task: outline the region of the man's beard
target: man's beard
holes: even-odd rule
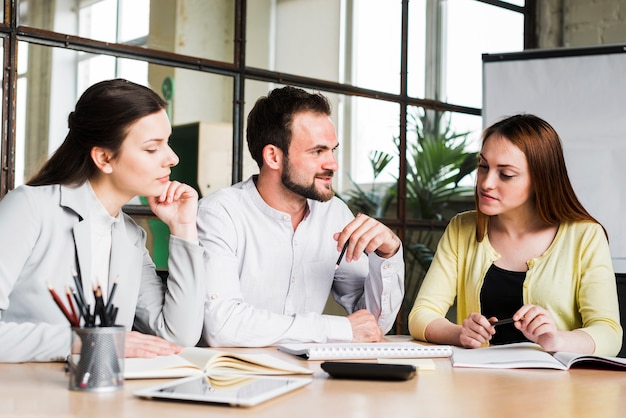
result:
[[[329,200],[334,196],[334,192],[332,189],[332,185],[327,189],[326,193],[319,191],[315,186],[315,178],[309,185],[298,182],[298,180],[293,177],[289,162],[286,158],[285,163],[285,167],[282,173],[281,178],[282,184],[289,190],[308,199],[324,202]],[[332,171],[326,171],[318,175],[332,177],[335,173]]]

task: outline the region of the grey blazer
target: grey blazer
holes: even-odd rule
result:
[[[65,286],[73,286],[72,271],[80,271],[85,291],[91,289],[91,241],[90,208],[98,202],[88,182],[76,188],[57,185],[32,187],[21,186],[7,194],[0,202],[0,362],[45,361],[63,360],[69,353],[70,341],[70,325],[50,296],[48,285],[52,285],[64,298]],[[196,345],[201,335],[205,294],[204,278],[203,249],[200,245],[170,235],[168,268],[170,274],[166,288],[156,273],[155,267],[145,246],[146,234],[128,215],[121,213],[119,222],[115,223],[112,230],[110,272],[109,284],[117,277],[119,281],[114,300],[119,309],[116,323],[124,327],[159,336],[184,346]]]

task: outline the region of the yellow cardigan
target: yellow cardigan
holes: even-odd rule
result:
[[[589,334],[595,342],[595,354],[611,356],[616,355],[621,347],[622,339],[615,277],[607,239],[601,226],[592,222],[572,222],[561,224],[553,242],[543,255],[528,261],[528,269],[523,286],[523,303],[541,306],[550,311],[559,330],[581,329]],[[487,235],[480,243],[476,241],[476,217],[475,210],[456,215],[451,221],[438,245],[437,251],[409,315],[409,331],[414,338],[425,341],[425,330],[428,324],[435,319],[444,317],[457,296],[457,323],[460,324],[471,312],[480,312],[480,293],[485,275],[492,263],[500,257],[490,244]]]

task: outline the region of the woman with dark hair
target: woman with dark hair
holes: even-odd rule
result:
[[[559,136],[547,122],[533,115],[516,115],[496,123],[485,130],[479,160],[475,192],[476,210],[460,214],[453,218],[440,241],[434,258],[409,316],[410,333],[414,338],[430,342],[474,348],[490,344],[502,344],[525,341],[535,342],[548,351],[562,351],[616,355],[620,350],[622,334],[619,317],[616,283],[606,234],[603,228],[581,205],[569,181]],[[444,317],[456,298],[457,305],[457,324],[452,323]],[[504,319],[511,323],[494,325]]]
[[[100,286],[105,300],[115,282],[116,289],[112,302],[118,309],[116,324],[126,327],[125,352],[127,357],[150,357],[175,353],[183,346],[196,345],[202,329],[204,297],[203,272],[203,250],[198,241],[196,226],[197,192],[190,186],[169,180],[170,168],[178,163],[178,158],[168,145],[171,128],[165,109],[167,104],[150,89],[121,79],[99,82],[85,91],[68,117],[69,131],[63,143],[30,181],[10,192],[0,202],[0,294],[0,362],[61,361],[70,353],[69,323],[50,295],[49,287],[61,292],[74,283],[72,276],[78,274],[88,302],[94,307],[93,287]],[[170,228],[168,280],[164,287],[146,248],[146,232],[121,210],[123,205],[136,196],[146,196],[151,210]]]

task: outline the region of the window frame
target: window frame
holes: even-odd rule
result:
[[[359,87],[344,83],[330,81],[247,66],[245,49],[247,0],[233,0],[235,5],[234,22],[235,33],[232,63],[150,49],[136,42],[122,43],[108,43],[27,26],[18,26],[19,0],[5,0],[4,20],[0,27],[0,38],[3,42],[3,58],[4,62],[3,83],[4,99],[2,105],[1,160],[0,199],[15,186],[15,161],[16,89],[18,76],[17,67],[17,42],[23,42],[84,52],[138,60],[153,64],[164,65],[233,77],[233,97],[232,118],[233,124],[232,169],[231,176],[234,183],[242,180],[244,154],[247,150],[244,144],[244,97],[246,80],[250,80],[291,85],[325,92],[392,102],[399,104],[399,148],[401,156],[406,154],[407,140],[407,110],[410,106],[481,116],[481,109],[451,104],[434,99],[409,96],[407,87],[409,8],[409,0],[402,0],[401,61],[400,92],[396,94]],[[398,200],[397,217],[383,220],[387,225],[398,230],[402,239],[405,229],[414,227],[431,228],[435,225],[439,228],[445,227],[445,223],[407,219],[405,203],[406,189],[406,158],[401,158],[399,162]],[[535,47],[535,0],[526,0],[524,6],[518,6],[504,1],[488,0],[472,0],[524,14],[524,49]],[[433,11],[438,3],[446,0],[426,0]]]

